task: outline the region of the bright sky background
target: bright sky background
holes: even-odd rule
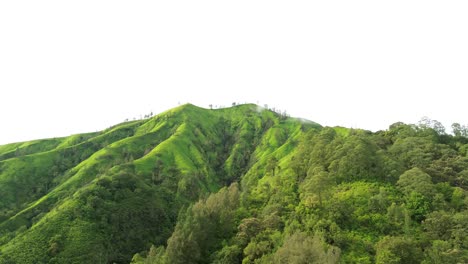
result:
[[[19,1],[0,1],[0,144],[10,142],[101,130],[124,120],[153,112],[158,113],[186,102],[206,107],[210,104],[227,106],[234,102],[247,102],[263,104],[286,110],[290,115],[309,119],[325,125],[337,125],[375,130],[384,129],[396,121],[416,123],[423,115],[441,121],[449,128],[452,122],[468,123],[468,1],[257,1],[253,0],[219,1],[101,1],[97,0],[71,1]]]

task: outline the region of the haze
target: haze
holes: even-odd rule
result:
[[[323,125],[355,127],[373,130],[385,129],[396,121],[414,123],[424,116],[441,121],[448,129],[452,122],[468,123],[465,96],[468,86],[468,3],[464,1],[325,1],[68,1],[1,1],[0,6],[0,144],[18,141],[96,131],[129,119],[160,112],[187,102],[208,108],[209,104],[230,106],[232,102],[265,104],[287,111],[290,115],[310,119]]]

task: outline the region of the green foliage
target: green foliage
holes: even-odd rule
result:
[[[426,197],[433,197],[435,191],[435,187],[429,175],[418,168],[414,168],[407,171],[401,175],[397,183],[398,187],[400,188],[405,195],[410,195],[412,192],[416,192]]]
[[[120,124],[101,132],[75,135],[69,137],[8,144],[0,147],[0,263],[144,263],[433,263],[468,263],[468,140],[463,126],[453,125],[455,136],[447,135],[441,123],[425,118],[417,125],[395,123],[386,131],[373,132],[339,127],[329,128],[307,121],[291,118],[254,105],[236,105],[230,108],[209,110],[190,105],[184,105],[147,119]]]
[[[356,134],[347,137],[343,144],[340,144],[334,152],[333,162],[330,163],[329,169],[334,175],[338,181],[351,181],[365,179],[377,179],[383,176],[381,174],[382,161],[380,156],[377,152],[377,146],[362,132],[356,130]]]
[[[434,240],[431,247],[429,248],[425,254],[426,256],[422,263],[426,264],[439,263],[466,263],[468,260],[468,255],[462,251],[458,249],[452,247],[452,246],[449,242],[441,240]]]
[[[165,255],[161,255],[160,261],[171,263],[211,263],[208,261],[212,258],[211,254],[219,248],[222,241],[232,236],[235,226],[235,211],[239,204],[239,191],[236,183],[228,188],[221,189],[218,193],[210,195],[206,200],[202,200],[194,204],[193,207],[189,207],[183,214],[179,216],[179,221],[172,235],[169,239]]]
[[[340,249],[336,247],[326,245],[324,241],[317,237],[308,236],[303,233],[298,232],[285,239],[283,246],[278,249],[274,255],[273,259],[275,263],[281,264],[282,263],[300,264],[317,263],[338,263],[340,255]]]
[[[392,263],[405,264],[420,263],[422,259],[422,253],[420,249],[414,241],[408,238],[386,236],[379,241],[376,246],[376,264],[385,264]]]
[[[302,191],[303,196],[316,196],[321,207],[323,198],[326,198],[329,193],[329,190],[333,183],[333,181],[330,176],[329,173],[322,168],[318,167],[310,167],[308,171],[306,179],[303,181],[302,185],[303,193]],[[306,197],[302,199],[306,199],[310,197]]]

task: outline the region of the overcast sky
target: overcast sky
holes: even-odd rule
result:
[[[442,121],[448,128],[452,122],[468,123],[468,1],[242,1],[98,1],[21,1],[0,1],[0,144],[10,142],[101,130],[124,120],[153,112],[157,113],[187,102],[206,107],[210,104],[227,106],[233,102],[266,104],[285,110],[293,116],[306,118],[325,125],[337,125],[375,130],[384,129],[396,121],[415,123],[423,116]]]

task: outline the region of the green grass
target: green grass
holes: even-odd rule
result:
[[[66,138],[55,138],[57,139],[52,139],[38,140],[26,142],[16,143],[0,146],[0,161],[16,157],[19,157],[36,153],[49,151],[54,149],[61,144]]]
[[[343,137],[347,137],[349,134],[351,130],[351,129],[343,127],[333,127],[333,128],[336,132],[339,135]]]

